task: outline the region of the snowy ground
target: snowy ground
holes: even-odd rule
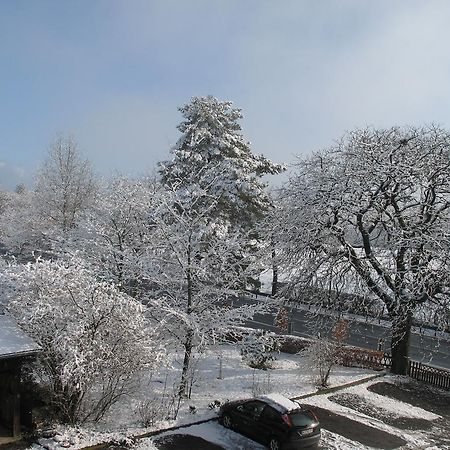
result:
[[[273,368],[269,370],[259,370],[250,368],[243,363],[237,346],[223,345],[210,349],[205,355],[200,355],[196,361],[197,368],[191,399],[187,400],[180,408],[178,423],[213,417],[216,413],[207,407],[213,400],[223,401],[254,396],[276,391],[288,397],[294,397],[316,392],[317,388],[313,384],[310,367],[304,367],[304,360],[298,355],[292,355],[281,353],[277,355],[277,360],[273,362]],[[139,404],[149,393],[153,392],[159,395],[166,391],[174,390],[179,380],[179,370],[181,355],[174,355],[175,357],[167,368],[151,378],[143,378],[141,388],[138,394],[111,412],[106,422],[111,426],[117,426],[117,418],[130,424],[137,425],[135,412]],[[337,367],[330,377],[330,386],[340,385],[376,374],[373,370],[355,368]],[[193,406],[196,410],[195,415],[189,412]]]
[[[238,348],[224,345],[215,347],[199,357],[196,362],[198,367],[191,399],[182,404],[177,420],[157,422],[153,427],[143,428],[138,412],[140,406],[145,400],[172,391],[179,378],[179,362],[182,356],[173,354],[165,367],[157,375],[142,374],[140,389],[113,409],[103,422],[95,426],[89,425],[77,429],[59,427],[57,436],[40,440],[41,446],[56,450],[62,447],[75,449],[101,442],[111,441],[120,442],[128,437],[140,435],[153,430],[191,423],[216,416],[216,411],[207,406],[213,401],[249,397],[257,394],[277,392],[293,398],[317,392],[310,378],[310,370],[304,366],[301,356],[280,354],[272,369],[265,371],[251,369],[242,363]],[[397,400],[376,392],[374,387],[402,382],[401,378],[388,376],[368,381],[362,384],[319,395],[308,396],[300,400],[322,414],[323,433],[320,448],[324,450],[365,450],[375,448],[438,450],[450,449],[450,440],[447,444],[446,436],[450,435],[450,395],[441,404],[441,409],[434,409],[435,397],[428,398],[427,408]],[[216,422],[209,422],[163,433],[153,437],[138,440],[133,450],[209,448],[208,442],[226,450],[262,450],[263,446],[221,426]],[[331,385],[336,386],[369,377],[377,373],[369,370],[337,367],[331,378]],[[207,447],[190,444],[196,437],[204,438]],[[396,422],[405,425],[396,428]],[[387,436],[392,442],[383,441]],[[182,446],[183,439],[189,444]],[[180,435],[190,435],[190,439]]]
[[[367,450],[376,448],[399,449],[446,450],[450,449],[449,428],[441,429],[443,417],[425,409],[372,392],[368,389],[375,384],[380,384],[380,378],[362,384],[338,391],[340,395],[360,397],[375,410],[382,411],[381,418],[376,419],[372,416],[361,413],[350,407],[343,407],[332,400],[336,393],[317,395],[309,397],[302,402],[317,410],[324,409],[331,414],[335,414],[339,419],[334,423],[338,425],[339,432],[333,432],[323,428],[320,449],[325,450]],[[227,450],[262,450],[264,447],[232,431],[226,429],[214,422],[198,425],[181,430],[169,432],[161,436],[140,441],[136,446],[136,450],[144,450],[182,448],[169,446],[171,436],[181,433],[200,437]],[[422,423],[418,429],[399,428],[383,423],[382,415],[390,419],[396,418],[408,421]],[[339,423],[343,420],[353,420],[352,431],[348,426],[339,428]],[[381,384],[400,382],[394,377],[385,377]],[[361,441],[348,439],[345,435],[352,434],[358,435],[358,427]],[[377,444],[373,446],[365,445],[361,442],[374,442],[377,440]],[[450,413],[450,403],[448,407],[447,426]],[[428,422],[430,427],[422,426]],[[390,443],[385,437],[390,437]],[[324,415],[323,425],[326,423]],[[394,444],[399,441],[399,445]]]
[[[174,393],[179,380],[181,355],[172,354],[165,367],[155,374],[142,373],[140,385],[136,392],[114,407],[101,423],[94,425],[86,425],[80,428],[57,427],[58,434],[54,437],[40,440],[41,444],[48,448],[68,447],[79,448],[99,442],[113,440],[117,441],[153,430],[215,417],[216,411],[207,406],[215,400],[222,402],[229,399],[244,398],[271,392],[277,392],[289,397],[300,396],[317,391],[310,377],[310,369],[304,366],[304,362],[299,355],[278,354],[272,369],[266,371],[253,369],[243,364],[238,347],[229,345],[211,347],[206,353],[197,356],[196,363],[197,369],[195,373],[191,399],[184,402],[181,406],[177,419],[169,421],[160,421],[152,427],[144,427],[139,414],[139,408],[146,400],[159,397],[165,393],[167,397]],[[371,376],[377,373],[370,370],[354,368],[337,367],[330,377],[330,385],[335,386]],[[161,411],[165,409],[166,404],[160,407]],[[211,424],[214,429],[219,425]]]

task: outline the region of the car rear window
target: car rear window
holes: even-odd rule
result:
[[[307,426],[313,424],[311,423],[316,423],[316,420],[313,414],[309,411],[300,411],[296,412],[293,412],[289,413],[289,417],[290,417],[293,425],[296,426]]]

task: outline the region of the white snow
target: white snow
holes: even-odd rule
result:
[[[6,314],[0,314],[0,358],[10,357],[17,355],[26,355],[36,353],[40,348],[38,344],[26,334],[22,331],[13,318]]]
[[[273,369],[263,371],[252,369],[243,365],[237,346],[229,345],[218,345],[210,348],[204,355],[196,355],[196,365],[200,369],[197,373],[192,392],[192,398],[182,404],[178,418],[174,421],[162,421],[149,428],[144,428],[139,422],[137,411],[139,403],[153,395],[159,395],[176,384],[179,378],[182,355],[173,353],[166,365],[157,374],[142,373],[140,389],[114,407],[102,423],[81,428],[59,427],[58,442],[46,440],[43,444],[52,450],[61,450],[62,444],[72,450],[99,442],[118,441],[153,430],[168,428],[175,425],[186,424],[216,416],[216,412],[207,407],[214,400],[221,401],[265,395],[275,401],[288,407],[299,406],[285,397],[294,397],[316,392],[316,388],[312,385],[308,368],[301,364],[302,360],[298,355],[279,354]],[[163,436],[178,434],[188,434],[201,437],[222,447],[227,450],[262,450],[264,447],[257,443],[221,426],[215,421],[161,433],[157,436],[139,440],[133,450],[156,450],[155,442]],[[433,449],[428,445],[426,432],[411,430],[399,430],[374,418],[337,404],[329,399],[335,392],[316,395],[302,399],[301,403],[325,408],[371,426],[399,436],[408,442],[404,449],[426,448]],[[411,406],[368,391],[366,387],[381,380],[377,378],[359,385],[346,388],[338,391],[361,395],[367,401],[398,416],[436,420],[439,416],[420,408]],[[322,430],[321,448],[332,450],[369,450],[367,446],[349,440],[337,434]],[[373,375],[375,372],[369,370],[337,367],[330,380],[333,387]],[[387,375],[382,381],[393,381],[397,379]],[[189,412],[189,406],[195,407],[195,415]],[[222,370],[220,373],[220,359],[222,363]]]
[[[166,365],[162,364],[158,373],[141,372],[140,388],[114,406],[105,418],[98,424],[87,424],[82,427],[73,428],[58,426],[58,441],[73,449],[89,446],[99,442],[117,441],[133,435],[140,435],[153,430],[168,428],[175,425],[186,424],[205,419],[216,417],[216,412],[207,406],[215,400],[222,401],[272,394],[273,398],[298,396],[316,392],[316,388],[312,382],[308,368],[303,365],[300,355],[278,354],[272,369],[266,371],[253,369],[243,364],[239,351],[239,347],[234,345],[217,345],[211,347],[203,355],[196,355],[194,363],[197,368],[191,399],[183,402],[176,420],[163,420],[148,428],[142,425],[138,412],[139,406],[143,401],[169,393],[175,389],[179,381],[182,354],[171,353]],[[336,367],[330,378],[331,385],[335,386],[371,376],[376,372],[370,370],[355,368]],[[62,446],[51,438],[44,441],[46,446],[56,450]],[[227,433],[223,439],[230,439],[233,444],[243,439],[241,435],[229,437]],[[248,446],[242,447],[230,445],[228,449],[262,449],[254,443],[255,447]],[[207,430],[222,430],[221,426],[212,424]],[[189,407],[195,407],[195,414],[191,413]],[[182,429],[178,433],[184,433],[187,429]],[[204,430],[200,427],[193,430]],[[297,404],[292,402],[297,409]]]
[[[281,412],[286,412],[300,408],[298,403],[294,402],[282,395],[277,393],[273,393],[257,397],[262,400],[270,402],[273,407]]]
[[[307,398],[304,402],[312,407],[317,406],[348,417],[351,419],[382,430],[402,438],[409,443],[407,448],[428,448],[426,434],[419,431],[399,429],[387,424],[380,420],[357,411],[338,404],[328,398],[336,393],[332,394],[323,395]],[[357,386],[351,387],[339,391],[339,393],[353,393],[363,396],[366,401],[380,408],[380,410],[384,409],[399,417],[403,417],[420,418],[428,420],[435,420],[440,418],[440,416],[420,408],[389,398],[390,397],[375,394],[365,389],[372,384],[381,381],[376,379]],[[390,381],[391,376],[387,376],[383,381]],[[367,448],[354,446],[353,448]],[[340,447],[329,447],[332,448],[342,448]]]

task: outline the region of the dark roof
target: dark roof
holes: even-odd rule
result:
[[[2,315],[0,312],[0,359],[33,355],[40,351],[40,346],[21,329],[13,318],[7,314],[3,313]]]

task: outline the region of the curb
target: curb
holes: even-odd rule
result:
[[[335,392],[346,388],[363,384],[374,379],[379,378],[384,376],[389,372],[385,371],[370,376],[365,378],[347,383],[340,385],[328,388],[319,389],[315,392],[306,394],[300,396],[294,397],[290,400],[297,400],[311,397],[326,394]]]
[[[156,430],[137,435],[131,436],[125,439],[137,441],[142,439],[159,435],[167,432],[190,427],[192,426],[219,420],[215,417],[211,418],[185,424],[184,424]],[[116,446],[116,447],[121,446],[119,442],[115,441],[108,441],[91,446],[83,447],[77,450],[100,450]]]

